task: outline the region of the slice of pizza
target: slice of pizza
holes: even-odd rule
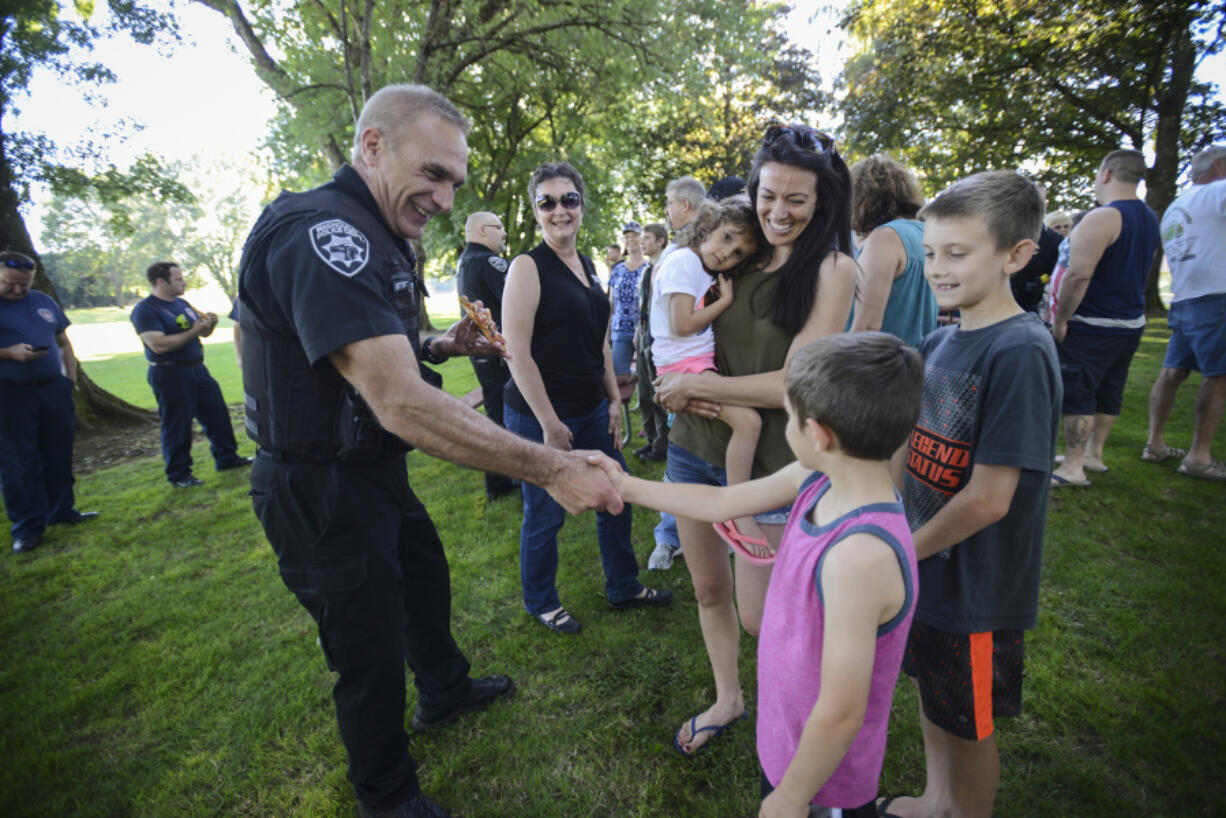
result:
[[[501,334],[488,309],[484,307],[478,307],[465,296],[461,295],[459,300],[462,308],[485,338],[492,344],[504,350],[506,349],[506,340]]]

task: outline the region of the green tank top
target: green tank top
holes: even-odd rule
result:
[[[769,316],[777,280],[774,274],[755,270],[736,280],[733,304],[713,322],[716,344],[716,361],[720,375],[731,376],[750,375],[782,369],[794,337],[774,323]],[[712,464],[724,467],[727,444],[731,436],[730,427],[717,420],[708,420],[692,414],[684,413],[676,416],[670,438],[672,442]],[[752,476],[756,478],[770,474],[796,460],[785,438],[786,414],[783,409],[758,409],[762,419],[762,428],[755,454]]]

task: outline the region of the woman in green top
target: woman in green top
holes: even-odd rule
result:
[[[763,267],[738,279],[733,304],[714,323],[718,370],[724,377],[671,373],[657,380],[657,401],[678,415],[669,439],[668,480],[719,483],[729,427],[714,420],[722,403],[759,408],[763,422],[754,464],[754,478],[774,472],[793,459],[785,439],[783,370],[792,353],[816,338],[842,331],[849,320],[856,279],[856,266],[850,255],[850,177],[830,137],[805,125],[770,125],[755,158],[747,187],[764,234],[773,252]],[[758,632],[770,567],[751,564],[738,555],[734,558],[736,582],[725,544],[710,524],[678,517],[680,539],[699,605],[700,623],[715,679],[717,699],[710,708],[686,721],[675,736],[675,748],[689,756],[746,713],[738,672],[739,621],[751,635]],[[757,517],[771,547],[777,549],[788,510]]]

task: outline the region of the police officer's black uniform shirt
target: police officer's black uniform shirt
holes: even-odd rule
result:
[[[417,354],[420,298],[426,294],[418,279],[410,246],[388,228],[370,191],[355,170],[344,165],[327,185],[301,194],[284,194],[264,210],[249,236],[240,265],[240,316],[244,333],[243,354],[244,399],[248,434],[266,451],[310,459],[364,457],[395,452],[399,439],[380,430],[370,437],[363,430],[375,423],[369,411],[327,359],[329,354],[353,342],[384,335],[405,335]],[[442,382],[438,375],[422,367],[422,378],[437,386]]]
[[[316,367],[333,352],[350,343],[381,335],[406,334],[406,328],[386,291],[395,271],[412,273],[413,286],[417,286],[412,251],[404,240],[396,239],[404,250],[404,259],[373,259],[371,243],[360,229],[344,219],[344,214],[333,211],[307,212],[277,231],[269,242],[265,258],[266,276],[249,276],[243,283],[246,290],[243,301],[262,306],[265,319],[275,325],[282,322],[299,340],[311,364]],[[381,225],[387,228],[372,194],[356,171],[346,164],[324,188],[338,188],[372,213]],[[379,269],[379,265],[404,266],[402,271]],[[416,352],[418,339],[410,338]],[[268,314],[269,307],[276,309],[274,314]]]
[[[459,279],[459,291],[471,301],[481,300],[496,324],[501,327],[501,305],[508,266],[506,261],[482,244],[469,242],[464,249],[458,261]]]

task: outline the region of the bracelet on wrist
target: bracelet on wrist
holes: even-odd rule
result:
[[[447,356],[439,357],[433,349],[433,342],[437,339],[432,336],[424,340],[421,345],[421,357],[425,362],[436,365],[444,363],[447,359]]]

